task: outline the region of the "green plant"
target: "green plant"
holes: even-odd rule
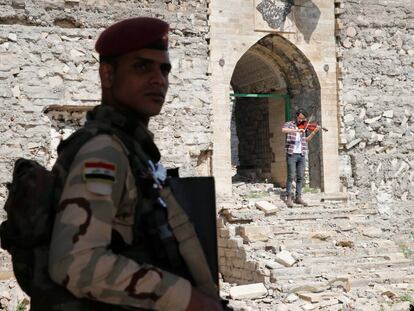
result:
[[[302,193],[318,193],[319,191],[319,189],[313,188],[306,186],[305,186],[302,191],[304,192]]]
[[[26,309],[26,305],[24,301],[19,301],[17,305],[16,304],[16,308],[15,311],[25,311]]]
[[[409,248],[406,244],[400,244],[400,249],[402,253],[403,253],[405,258],[408,258],[414,255],[414,251]]]
[[[243,195],[242,196],[246,198],[252,199],[265,197],[269,195],[269,193],[265,191],[252,191],[248,193]]]
[[[401,301],[407,301],[412,305],[414,305],[414,299],[410,294],[406,293],[404,294],[403,294],[399,297]]]

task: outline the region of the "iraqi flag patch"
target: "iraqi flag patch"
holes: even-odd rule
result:
[[[114,164],[107,162],[95,162],[89,161],[91,162],[84,162],[83,175],[84,180],[88,182],[92,181],[97,182],[102,182],[111,184],[115,182],[115,177],[116,167]]]

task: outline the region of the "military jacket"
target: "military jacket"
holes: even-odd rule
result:
[[[191,294],[191,285],[188,280],[146,263],[140,263],[113,252],[110,247],[113,230],[119,233],[126,244],[132,244],[133,238],[134,216],[138,198],[138,191],[128,157],[128,150],[118,138],[108,134],[100,134],[87,141],[80,149],[73,161],[69,170],[59,204],[53,229],[49,260],[49,274],[54,281],[64,286],[77,297],[87,298],[105,303],[128,307],[155,310],[185,310],[189,302]]]

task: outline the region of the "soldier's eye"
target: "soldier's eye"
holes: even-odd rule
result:
[[[147,62],[143,62],[142,61],[135,63],[134,66],[135,69],[141,71],[145,71],[147,70],[149,66]]]

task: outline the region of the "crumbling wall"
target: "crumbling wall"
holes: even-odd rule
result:
[[[208,1],[194,0],[190,1],[170,0],[145,1],[67,0],[31,1],[27,0],[0,0],[0,98],[2,105],[0,131],[0,199],[4,199],[6,193],[4,185],[9,180],[13,162],[17,157],[31,157],[45,164],[50,162],[55,144],[52,140],[53,121],[44,112],[49,106],[94,106],[100,102],[100,85],[98,75],[98,56],[94,50],[95,40],[103,28],[118,20],[136,16],[153,16],[165,19],[171,26],[170,38],[172,69],[169,94],[162,114],[149,123],[162,153],[164,163],[169,167],[180,167],[181,175],[196,175],[211,171],[206,163],[210,163],[212,145],[210,125],[211,121],[210,90],[208,67],[209,58],[208,41]]]
[[[341,174],[342,182],[349,192],[359,198],[375,197],[378,203],[384,204],[394,199],[414,199],[414,103],[413,99],[414,81],[414,2],[401,0],[393,1],[357,1],[343,0],[337,1],[338,29],[337,34],[340,81],[340,110],[341,132],[340,136]]]
[[[263,282],[265,278],[264,273],[261,271],[258,263],[250,259],[243,247],[243,239],[235,234],[234,228],[230,228],[224,221],[222,217],[218,221],[218,248],[219,262],[221,276],[225,282],[241,284],[248,284],[256,282]]]

